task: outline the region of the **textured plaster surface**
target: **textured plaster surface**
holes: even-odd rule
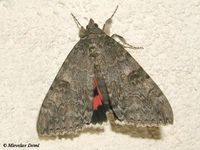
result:
[[[109,0],[92,0],[25,0],[1,0],[0,3],[0,149],[28,149],[28,148],[13,148],[3,147],[3,144],[14,143],[14,144],[39,143],[39,148],[30,148],[29,149],[54,150],[77,149],[86,150],[128,150],[132,149],[137,150],[195,150],[200,149],[200,38],[200,0],[194,0]],[[42,101],[65,58],[78,40],[78,30],[70,14],[72,12],[76,15],[81,24],[85,26],[91,17],[102,27],[104,22],[110,16],[117,4],[119,4],[119,9],[114,18],[112,32],[123,36],[131,44],[135,46],[143,46],[144,50],[128,50],[131,54],[150,75],[163,91],[168,98],[173,109],[175,118],[174,125],[166,126],[160,129],[160,136],[157,130],[145,129],[136,129],[132,128],[115,126],[113,127],[108,123],[103,126],[104,130],[100,130],[96,132],[86,131],[78,136],[69,138],[43,139],[39,138],[36,131],[36,121]]]

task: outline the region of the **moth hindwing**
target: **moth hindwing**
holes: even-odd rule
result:
[[[160,89],[151,78],[135,60],[124,48],[124,47],[107,34],[110,17],[104,27],[105,30],[101,30],[91,18],[86,28],[80,27],[80,39],[68,55],[54,80],[42,104],[37,123],[37,130],[39,135],[54,135],[74,133],[78,130],[80,130],[85,127],[85,125],[92,123],[92,124],[101,123],[107,120],[106,113],[109,109],[113,112],[116,120],[122,121],[128,124],[147,126],[157,126],[161,124],[173,124],[173,113],[169,102]]]

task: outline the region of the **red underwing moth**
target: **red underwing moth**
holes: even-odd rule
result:
[[[73,133],[84,128],[86,125],[91,124],[101,123],[108,120],[106,114],[108,110],[114,114],[115,119],[126,124],[130,124],[138,126],[156,126],[169,124],[173,124],[173,113],[170,105],[167,99],[157,85],[129,53],[123,48],[128,47],[133,49],[138,48],[127,44],[123,37],[116,34],[109,36],[112,19],[118,7],[117,7],[111,17],[106,22],[101,30],[95,22],[91,18],[85,30],[80,24],[73,14],[72,15],[79,29],[79,33],[80,39],[67,57],[54,80],[42,104],[39,115],[37,125],[37,131],[39,135],[59,135]],[[123,44],[116,42],[114,38],[118,38]]]

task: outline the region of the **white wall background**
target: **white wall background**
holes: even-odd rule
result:
[[[29,149],[53,150],[76,149],[87,150],[128,150],[132,149],[137,150],[195,150],[200,149],[200,38],[200,0],[106,0],[42,0],[1,0],[0,3],[0,149],[14,149],[2,147],[4,143],[12,143],[16,144],[25,143],[40,143],[40,147]],[[141,130],[137,131],[133,128],[120,128],[117,126],[111,128],[108,122],[104,127],[104,131],[98,133],[85,132],[75,138],[47,139],[39,139],[36,130],[36,122],[40,107],[46,93],[64,60],[72,48],[79,39],[78,34],[78,30],[70,14],[72,11],[84,26],[88,23],[89,19],[93,18],[101,27],[107,18],[108,19],[118,3],[120,7],[114,18],[112,32],[117,33],[124,36],[130,44],[137,46],[143,46],[144,50],[129,50],[132,55],[151,76],[160,87],[168,98],[173,109],[175,118],[174,125],[161,128],[161,135],[155,136],[152,130]],[[22,150],[26,148],[14,148]]]

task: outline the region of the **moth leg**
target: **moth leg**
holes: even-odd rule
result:
[[[121,36],[117,34],[113,34],[111,37],[117,41],[119,41],[121,45],[125,48],[136,49],[145,49],[142,47],[136,47],[131,45],[127,43],[125,39]]]
[[[112,23],[112,19],[118,8],[118,4],[115,10],[111,16],[112,17],[108,18],[103,26],[103,31],[108,35],[110,35],[110,32]]]
[[[85,36],[86,35],[86,31],[84,27],[83,27],[72,13],[71,14],[79,30],[79,37],[81,38]]]

